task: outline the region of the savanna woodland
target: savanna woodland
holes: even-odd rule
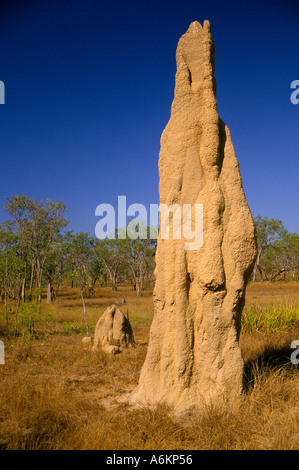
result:
[[[0,449],[96,449],[100,450],[121,449],[175,449],[180,450],[203,449],[295,449],[299,447],[298,406],[299,382],[296,347],[299,343],[299,234],[289,232],[280,220],[257,216],[255,220],[258,255],[247,291],[246,302],[243,314],[240,344],[244,360],[244,393],[237,404],[207,408],[204,412],[186,417],[173,416],[171,410],[162,405],[154,408],[131,408],[115,399],[132,391],[136,387],[146,354],[153,311],[152,293],[154,282],[156,239],[120,238],[116,230],[114,239],[100,240],[88,233],[77,233],[67,230],[66,207],[61,202],[39,201],[22,195],[8,198],[5,204],[8,219],[0,227],[0,338],[5,349],[5,360],[0,366]],[[93,336],[96,323],[106,308],[116,302],[130,320],[136,345],[116,355],[107,355],[100,349],[95,353],[82,341],[82,337]]]

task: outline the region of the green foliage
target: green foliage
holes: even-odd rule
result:
[[[83,232],[76,234],[67,231],[65,244],[66,246],[66,255],[68,259],[70,269],[69,274],[70,278],[74,281],[75,285],[83,291],[87,282],[92,276],[92,270],[95,259],[94,251],[95,239],[88,234]]]
[[[258,269],[262,281],[264,277],[269,280],[274,279],[282,273],[291,272],[295,275],[299,270],[299,235],[295,233],[289,233],[280,220],[272,219],[258,215],[254,220],[256,231],[256,236],[258,247],[258,254],[254,271],[253,279],[255,280],[255,274]],[[268,279],[269,275],[272,278]]]
[[[18,248],[17,253],[19,258],[22,259],[28,269],[34,270],[37,286],[41,289],[45,267],[49,262],[55,251],[55,244],[63,228],[65,228],[69,221],[62,217],[67,208],[60,202],[55,202],[48,200],[44,201],[39,201],[22,195],[7,198],[7,203],[4,207],[12,219],[7,223],[11,231],[18,241]],[[22,273],[22,277],[26,279],[26,269]],[[37,300],[41,302],[41,294]]]
[[[271,303],[267,307],[263,307],[256,305],[252,305],[244,310],[242,321],[242,327],[247,330],[252,330],[265,333],[272,333],[283,332],[294,327],[299,326],[299,304],[292,303],[286,304]]]
[[[20,306],[18,318],[19,318],[19,324],[22,328],[24,330],[28,332],[32,335],[34,334],[35,326],[38,316],[40,313],[40,306],[38,303],[32,302],[30,303],[24,303]]]
[[[259,215],[254,218],[256,233],[256,237],[258,246],[264,249],[272,245],[276,242],[281,239],[281,238],[287,231],[283,224],[281,220],[265,217],[261,217],[263,216]]]
[[[294,271],[298,270],[299,266],[299,235],[292,233],[285,233],[268,252],[264,259],[264,264],[269,263],[269,268],[271,272],[281,270],[290,271]]]
[[[85,334],[86,332],[86,324],[78,321],[64,321],[59,324],[61,325],[63,334],[67,335],[78,334]],[[95,328],[95,324],[90,322],[89,321],[88,326],[90,332],[93,332]]]

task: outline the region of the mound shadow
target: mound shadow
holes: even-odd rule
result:
[[[291,361],[291,355],[295,350],[287,346],[280,347],[274,346],[266,346],[263,352],[255,357],[250,359],[246,361],[244,365],[243,382],[243,387],[245,392],[247,392],[254,386],[256,378],[257,371],[269,373],[269,372],[278,370],[284,368],[288,368],[288,370],[299,370],[299,365],[293,364]]]

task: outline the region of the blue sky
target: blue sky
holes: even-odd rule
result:
[[[230,129],[241,171],[246,196],[253,215],[261,215],[281,219],[290,231],[299,231],[298,196],[299,105],[293,105],[290,100],[292,80],[299,80],[299,2],[295,0],[218,1],[112,0],[108,2],[90,0],[4,1],[0,5],[0,79],[5,83],[6,103],[0,106],[0,153],[2,162],[0,176],[0,223],[7,217],[2,208],[7,196],[22,194],[39,199],[62,200],[66,205],[71,229],[93,233],[96,224],[95,207],[102,203],[117,204],[117,195],[126,195],[128,204],[139,203],[146,205],[158,203],[158,159],[161,134],[170,117],[176,67],[175,54],[178,40],[192,21],[210,21],[216,48],[216,70],[218,113]]]

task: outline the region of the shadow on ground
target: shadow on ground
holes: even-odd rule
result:
[[[258,354],[256,357],[249,360],[245,362],[244,366],[243,385],[245,391],[248,391],[254,386],[256,377],[258,372],[265,372],[276,371],[282,368],[287,368],[290,370],[298,370],[299,368],[298,364],[293,364],[291,361],[291,356],[294,350],[289,347],[285,346],[281,347],[271,346],[266,346],[262,354]]]

